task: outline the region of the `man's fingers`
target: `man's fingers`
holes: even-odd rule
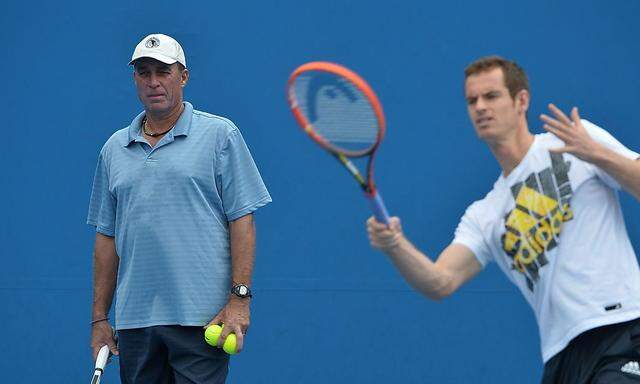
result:
[[[560,131],[560,130],[554,126],[546,123],[544,125],[543,123],[543,128],[547,131],[557,136],[562,133]]]
[[[218,347],[223,347],[224,344],[227,338],[231,333],[235,334],[236,338],[236,344],[237,352],[241,351],[243,345],[244,333],[239,325],[234,325],[236,326],[231,326],[223,328],[223,331],[220,336],[218,340]]]
[[[107,344],[109,348],[111,353],[116,356],[119,355],[119,350],[117,344],[117,336],[116,332],[114,328],[111,328],[111,337],[108,341]]]
[[[369,235],[369,241],[372,247],[378,249],[382,246],[381,245],[377,238],[371,235]]]
[[[368,228],[371,228],[377,231],[382,230],[387,228],[387,226],[385,224],[378,221],[376,219],[373,215],[372,217],[371,217],[367,220],[367,224]]]
[[[400,220],[398,217],[394,216],[389,219],[389,228],[393,230],[398,231],[401,229],[401,225]]]
[[[571,111],[571,116],[572,120],[575,125],[581,124],[579,112],[577,107],[573,107]]]
[[[220,314],[218,314],[208,323],[204,326],[203,325],[203,329],[207,329],[209,327],[213,325],[218,325],[222,323],[220,320]]]
[[[559,121],[550,116],[548,116],[544,114],[544,113],[540,115],[540,120],[544,121],[546,125],[550,125],[554,127],[559,129],[563,128],[563,124]]]
[[[111,353],[112,354],[116,356],[119,355],[119,351],[116,344],[115,339],[112,339],[105,342],[101,343],[100,343],[92,348],[93,352],[93,358],[94,362],[96,360],[100,350],[104,345],[107,345]]]
[[[244,339],[244,336],[241,332],[236,334],[236,349],[237,353],[238,353],[242,351]]]
[[[371,246],[376,249],[383,250],[393,247],[397,244],[398,238],[402,231],[401,228],[401,223],[399,218],[394,216],[389,219],[389,226],[376,221],[374,217],[370,217],[367,221],[367,229],[368,239]]]
[[[244,337],[244,334],[240,326],[236,326],[234,332],[236,336],[236,349],[238,353],[242,350]]]
[[[372,233],[371,236],[377,240],[377,241],[381,241],[383,242],[387,241],[395,236],[393,231],[386,229],[385,230]]]
[[[540,114],[540,118],[545,124],[550,126],[558,130],[564,130],[568,128],[565,124],[560,121],[553,118],[544,114]]]
[[[565,147],[555,148],[549,149],[549,152],[554,153],[560,154],[565,153],[571,152],[571,148],[566,146]]]
[[[92,339],[91,343],[93,359],[95,361],[101,348],[105,345],[107,345],[112,354],[116,355],[120,354],[117,347],[117,337],[115,331],[111,325],[105,322],[95,324],[92,330]]]
[[[112,341],[108,343],[107,344],[111,353],[116,356],[119,355],[119,351],[115,342],[116,341]]]
[[[227,325],[225,325],[222,329],[222,331],[218,339],[217,347],[222,347],[227,337],[232,331],[232,327],[230,327]]]
[[[561,140],[566,143],[570,138],[565,132],[549,125],[544,123],[543,127],[545,130],[551,133],[557,137]]]
[[[394,216],[389,219],[389,225],[379,222],[373,217],[369,218],[367,221],[367,228],[371,234],[371,232],[383,233],[387,232],[391,232],[391,229],[400,229],[400,219]]]
[[[96,361],[97,357],[98,354],[101,347],[101,346],[97,347],[93,347],[92,350],[92,357],[94,362]]]
[[[555,117],[563,123],[569,125],[571,125],[571,120],[558,108],[552,103],[551,102],[548,106],[549,110],[553,113]]]

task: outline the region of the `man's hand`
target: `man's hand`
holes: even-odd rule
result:
[[[544,123],[544,129],[553,134],[565,143],[565,147],[550,150],[551,152],[560,153],[570,153],[582,160],[591,163],[596,155],[603,147],[593,139],[588,133],[581,122],[577,107],[573,107],[571,111],[571,119],[567,116],[558,108],[553,104],[549,104],[549,109],[555,118],[542,114],[541,113],[540,118]]]
[[[390,253],[395,249],[399,247],[401,241],[404,237],[401,226],[400,219],[397,217],[391,217],[389,220],[389,224],[388,228],[385,224],[379,222],[372,216],[367,221],[367,230],[371,246],[380,250],[386,253]]]
[[[237,340],[237,353],[242,352],[244,336],[249,328],[250,318],[249,298],[242,298],[232,295],[224,308],[204,327],[205,329],[211,325],[225,324],[218,341],[218,347],[222,346],[227,336],[231,333],[235,333]]]
[[[92,335],[91,344],[93,355],[93,360],[95,361],[97,357],[99,351],[102,346],[107,345],[114,356],[120,354],[117,348],[114,330],[111,326],[108,321],[104,320],[96,323],[92,325]]]

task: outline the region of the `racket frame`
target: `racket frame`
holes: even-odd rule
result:
[[[380,101],[374,91],[364,79],[346,67],[331,62],[317,61],[300,65],[290,76],[287,83],[287,90],[288,100],[295,118],[304,131],[320,146],[335,156],[337,160],[341,162],[359,184],[369,199],[373,199],[376,195],[376,189],[373,179],[373,161],[377,150],[386,132],[386,122]],[[366,149],[358,151],[344,150],[333,145],[318,134],[299,108],[294,87],[296,79],[302,74],[311,71],[319,71],[329,73],[344,78],[354,85],[367,99],[373,109],[378,126],[376,139],[373,145]],[[363,178],[361,174],[349,158],[359,158],[369,156],[367,166],[367,178]]]

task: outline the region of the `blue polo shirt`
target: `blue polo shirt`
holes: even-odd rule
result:
[[[116,329],[124,329],[173,324],[203,326],[226,304],[231,283],[231,260],[228,222],[239,218],[270,202],[271,198],[238,129],[230,120],[193,109],[192,105],[185,102],[185,108],[175,127],[152,148],[141,135],[141,123],[145,112],[139,114],[128,127],[118,131],[107,141],[100,153],[94,179],[87,222],[99,232],[115,238],[116,251],[120,258],[115,305]]]

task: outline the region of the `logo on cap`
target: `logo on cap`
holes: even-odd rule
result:
[[[160,43],[159,39],[155,37],[151,37],[146,41],[145,46],[148,48],[155,48],[159,46],[160,44]]]

